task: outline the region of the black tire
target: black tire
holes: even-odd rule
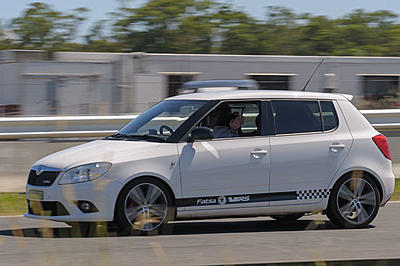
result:
[[[330,196],[327,211],[326,213],[331,222],[340,227],[345,228],[360,228],[365,227],[371,223],[378,213],[380,200],[380,195],[378,187],[375,181],[370,177],[360,172],[358,172],[345,176],[337,181],[332,190]]]
[[[154,235],[164,233],[169,229],[167,225],[168,222],[173,220],[175,216],[175,210],[173,198],[167,187],[161,182],[152,178],[141,178],[130,183],[123,188],[117,200],[115,208],[115,217],[114,222],[118,226],[120,235],[130,235],[134,234],[147,235]],[[147,200],[143,202],[139,201],[143,199]],[[155,199],[150,197],[158,197]]]
[[[270,217],[278,221],[295,221],[302,217],[306,213],[292,213],[288,214],[276,215],[271,215]]]

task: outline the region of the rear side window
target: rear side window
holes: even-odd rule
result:
[[[333,103],[330,101],[322,101],[320,102],[322,114],[324,125],[324,131],[326,131],[334,129],[338,127],[338,120]]]
[[[303,101],[281,100],[276,100],[272,102],[273,113],[275,122],[276,134],[288,134],[292,133],[315,132],[322,131],[322,124],[320,112],[319,105],[318,101]]]

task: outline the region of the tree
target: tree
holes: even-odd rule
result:
[[[191,39],[185,39],[195,45],[199,44],[202,48],[210,45],[203,43],[210,39],[210,29],[207,23],[207,19],[215,3],[207,0],[152,0],[147,2],[144,6],[137,8],[120,8],[116,14],[120,17],[114,24],[115,38],[122,43],[125,48],[130,48],[135,51],[158,52],[182,52],[181,47],[177,41],[184,39],[180,30],[194,34]],[[187,46],[186,42],[183,46]]]
[[[265,51],[262,45],[262,40],[263,28],[254,20],[250,19],[244,22],[244,21],[226,28],[226,31],[222,35],[222,41],[221,46],[219,52],[227,54],[263,54]]]
[[[232,5],[222,4],[224,5],[217,5],[216,8],[215,13],[211,16],[214,27],[214,45],[216,52],[228,54],[230,53],[237,54],[243,54],[244,51],[249,51],[246,53],[257,53],[256,48],[260,45],[257,45],[257,31],[258,29],[256,20],[248,16],[245,12],[241,11],[235,10]]]
[[[314,17],[310,16],[304,17],[308,22],[298,27],[300,35],[297,47],[295,53],[299,55],[327,55],[332,54],[336,47],[338,42],[337,31],[335,20],[331,20],[324,16],[318,16]]]
[[[394,20],[398,16],[388,11],[366,12],[362,10],[358,9],[342,18],[338,19],[336,28],[338,33],[337,38],[339,41],[333,52],[334,55],[355,55],[362,56],[375,55],[382,56],[388,53],[387,52],[385,45],[390,39],[387,33],[393,26]]]
[[[269,6],[267,9],[267,15],[265,23],[262,24],[263,32],[261,40],[265,51],[270,54],[292,55],[296,53],[299,43],[300,34],[299,29],[299,25],[298,20],[304,19],[304,15],[299,15],[295,14],[292,10],[282,7],[276,6]]]
[[[206,54],[212,52],[212,47],[213,25],[208,22],[209,18],[205,16],[189,16],[184,18],[179,26],[175,35],[175,39],[169,46],[171,51],[173,51],[176,53],[201,53]]]
[[[25,49],[39,49],[77,51],[96,51],[119,52],[124,50],[150,52],[177,53],[205,53],[250,54],[303,55],[348,55],[371,56],[400,56],[400,26],[397,15],[389,11],[379,11],[369,12],[359,9],[337,19],[307,14],[298,14],[288,8],[277,6],[268,6],[265,19],[260,20],[253,17],[225,1],[209,0],[149,0],[137,8],[130,8],[129,3],[134,0],[117,0],[120,5],[116,10],[110,13],[110,20],[100,20],[95,22],[84,37],[85,42],[76,42],[79,28],[86,19],[87,8],[78,8],[68,12],[60,12],[53,9],[50,5],[40,2],[31,3],[21,16],[12,20],[11,28],[0,30],[0,49],[20,48]],[[18,41],[6,39],[4,32],[12,32],[18,37]]]
[[[12,41],[9,37],[7,33],[5,28],[4,27],[0,20],[0,50],[3,50],[12,48]]]
[[[64,13],[53,10],[49,5],[39,2],[35,2],[30,4],[21,17],[13,18],[11,25],[13,30],[19,38],[18,48],[51,49],[62,47],[65,43],[73,41],[75,39],[77,30],[81,22],[85,20],[84,14],[89,10],[86,8],[80,8],[76,9],[71,13]]]

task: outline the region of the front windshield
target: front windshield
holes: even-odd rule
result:
[[[166,139],[173,134],[180,125],[185,121],[195,112],[206,103],[206,101],[188,100],[166,100],[157,104],[146,111],[121,129],[116,135],[131,136],[141,136],[156,137],[162,139]]]

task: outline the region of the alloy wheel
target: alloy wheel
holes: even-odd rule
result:
[[[157,186],[153,184],[149,183],[143,183],[137,185],[130,190],[126,197],[124,207],[125,215],[130,224],[137,230],[144,231],[151,231],[155,229],[161,225],[164,221],[167,214],[167,208],[168,206],[166,197],[162,190]]]
[[[364,179],[360,178],[351,178],[345,182],[341,185],[337,194],[337,205],[339,212],[343,218],[352,224],[362,224],[366,221],[373,215],[375,210],[377,206],[376,194],[373,187],[369,182]]]

